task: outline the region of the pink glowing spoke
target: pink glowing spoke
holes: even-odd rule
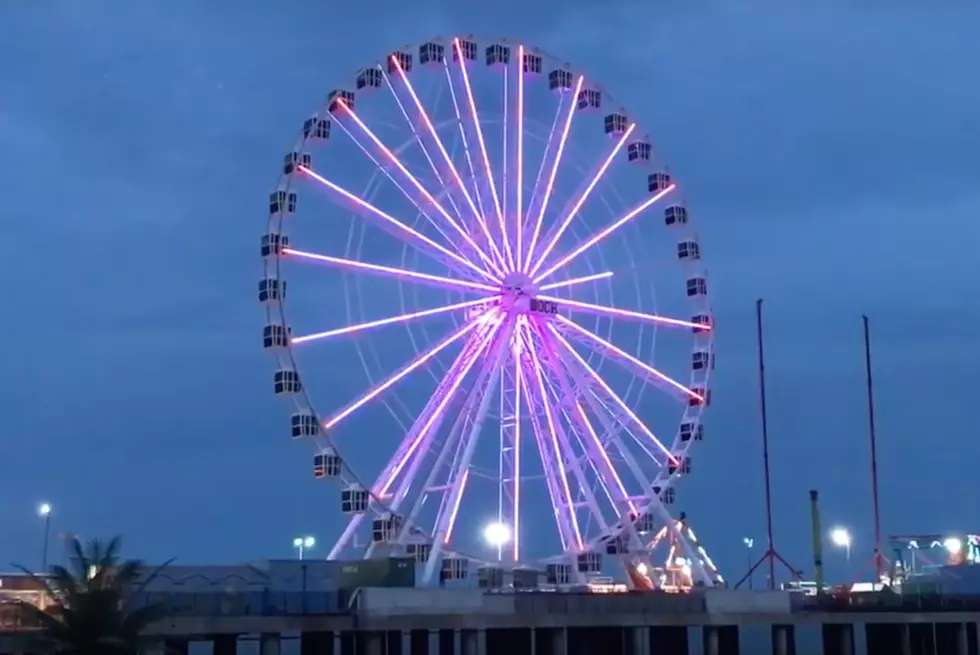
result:
[[[436,250],[445,256],[477,273],[481,276],[494,282],[499,283],[501,279],[471,262],[457,253],[453,252],[359,197],[319,175],[310,169],[299,165],[298,170],[325,186],[369,213],[391,225],[403,233],[411,236],[418,241]]]
[[[527,271],[531,265],[531,261],[540,233],[544,216],[554,188],[555,181],[567,141],[576,108],[576,99],[581,91],[584,81],[584,77],[580,76],[577,81],[571,100],[558,145],[557,152],[546,184],[544,197],[535,222],[535,226],[522,270]]]
[[[314,253],[302,251],[291,248],[283,248],[283,254],[293,257],[346,268],[352,268],[387,276],[394,277],[401,280],[416,280],[458,290],[486,292],[494,293],[500,290],[493,286],[476,282],[455,279],[398,268],[374,264]]]
[[[502,275],[502,271],[497,266],[475,242],[466,230],[454,219],[448,213],[438,201],[404,165],[398,158],[357,115],[348,105],[341,100],[335,101],[385,156],[391,162],[446,221],[470,246],[484,262],[495,272]]]
[[[567,341],[553,325],[547,325],[550,331],[598,385],[634,423],[667,457],[674,465],[678,464],[677,458],[655,435],[625,403],[619,395],[614,392],[604,380]]]
[[[426,405],[420,417],[428,418],[432,414],[445,392],[457,377],[465,364],[477,354],[479,345],[492,325],[487,325],[488,321],[483,321],[479,328],[470,333],[462,349],[447,370],[443,380],[437,388],[434,395]],[[418,433],[410,431],[402,440],[396,452],[382,473],[377,477],[372,489],[373,495],[380,496],[384,489],[385,495],[397,476],[393,471],[401,464],[406,453],[415,448],[414,444]]]
[[[558,229],[528,274],[533,277],[537,271],[544,263],[571,222],[575,218],[618,154],[636,127],[633,122],[623,134],[592,179],[586,187],[560,224]]]
[[[588,419],[584,409],[576,399],[575,404],[575,410],[579,417],[582,424],[586,429],[591,439],[602,456],[603,462],[622,497],[626,499],[629,508],[635,515],[637,512],[636,505],[630,500],[625,486],[617,472],[608,453],[602,444],[598,435]],[[605,492],[609,494],[608,487]]]
[[[523,181],[524,99],[524,46],[520,45],[518,49],[518,59],[517,63],[518,73],[517,106],[517,142],[516,171],[516,208],[515,212],[517,263],[519,267],[522,261],[523,205]]]
[[[377,68],[381,73],[388,89],[396,103],[400,112],[408,125],[413,134],[415,140],[440,186],[445,187],[446,185],[421,136],[416,129],[413,121],[410,117],[401,100],[396,92],[389,76],[382,66],[378,65]],[[447,194],[447,199],[458,219],[462,220],[461,213],[452,196]],[[396,57],[391,57],[400,72],[402,68]],[[383,171],[385,169],[379,166]],[[438,142],[440,146],[442,142]],[[412,90],[414,97],[414,90]]]
[[[579,527],[575,511],[571,508],[573,497],[568,480],[567,472],[562,457],[557,433],[557,429],[553,415],[539,360],[529,328],[525,328],[526,342],[533,365],[533,371],[536,377],[547,424],[564,492],[569,505],[569,511],[580,551],[583,546]]]
[[[392,55],[390,59],[409,93],[417,109],[422,120],[435,143],[457,186],[463,194],[465,200],[488,240],[489,247],[497,262],[503,266],[503,258],[491,236],[482,214],[477,208],[447,150],[439,137],[436,129],[397,57]]]
[[[673,318],[627,310],[545,295],[537,295],[538,300],[545,300],[554,302],[562,306],[590,313],[622,318],[631,319],[668,325],[696,329],[703,331],[711,331],[711,326]]]
[[[512,492],[513,512],[512,520],[513,558],[515,562],[519,561],[520,547],[520,537],[519,533],[520,519],[520,490],[521,468],[521,392],[520,355],[520,340],[514,340],[513,344],[514,350],[514,389],[515,397],[513,449],[513,456],[512,460],[513,472]]]
[[[704,398],[699,394],[611,343],[564,316],[556,316],[557,320],[586,338],[595,342],[638,367],[651,376],[667,384],[688,397],[703,404]]]
[[[443,57],[443,65],[449,90],[462,146],[469,173],[469,178],[473,184],[473,190],[476,197],[476,204],[479,208],[476,214],[476,218],[489,242],[492,246],[493,250],[499,254],[484,218],[484,205],[479,186],[474,165],[467,138],[462,116],[456,94],[453,81],[448,62]],[[501,264],[504,259],[500,258]]]
[[[388,166],[384,165],[341,121],[332,123],[344,132],[358,148],[399,192],[403,195],[438,233],[447,242],[455,245],[452,237],[445,232],[439,222],[432,217],[413,196],[391,173]]]
[[[562,281],[540,286],[539,291],[547,291],[586,283],[608,278],[613,276],[613,272],[607,270],[606,272],[589,275],[576,278],[572,278]]]
[[[364,330],[395,324],[407,322],[422,318],[441,314],[479,305],[499,299],[499,296],[452,304],[432,309],[424,310],[358,324],[290,339],[290,343],[297,344],[360,332]]]
[[[448,545],[451,541],[451,537],[457,516],[461,505],[461,501],[466,488],[466,484],[469,476],[469,468],[463,472],[461,480],[459,481],[460,491],[456,498],[450,514],[446,531],[443,542],[444,545]]]
[[[459,39],[455,37],[453,41],[466,94],[468,105],[475,130],[484,168],[497,216],[505,251],[510,269],[514,268],[513,254],[507,236],[506,227],[493,173],[490,163],[482,128],[478,114],[463,54]]]
[[[422,366],[440,352],[464,336],[483,322],[492,312],[488,312],[458,329],[431,348],[420,355],[410,363],[376,386],[360,398],[323,423],[323,430],[330,430],[341,421],[394,385],[415,370]]]
[[[389,479],[382,488],[381,495],[386,494],[391,485],[425,439],[429,431],[441,416],[474,365],[492,342],[503,322],[497,311],[487,312],[486,318],[495,322],[487,331],[480,344],[463,366],[459,373],[437,406],[426,421],[413,442],[391,474]],[[475,323],[485,323],[485,320],[476,319]]]
[[[608,236],[620,227],[641,213],[675,189],[675,185],[671,184],[636,207],[619,219],[599,232],[560,260],[550,268],[536,277],[534,282],[538,283],[559,269],[566,265],[583,252]]]

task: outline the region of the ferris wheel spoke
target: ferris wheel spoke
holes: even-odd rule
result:
[[[479,328],[470,333],[462,350],[456,358],[422,411],[417,421],[404,437],[393,455],[376,479],[371,488],[371,504],[376,505],[389,488],[391,483],[397,476],[396,469],[413,447],[418,433],[416,426],[421,426],[426,418],[433,414],[446,391],[458,375],[461,368],[466,362],[476,357],[478,347],[486,333],[492,326],[484,322]],[[344,532],[335,545],[327,559],[335,559],[343,553],[364,518],[365,513],[358,513],[351,518]]]
[[[515,328],[515,321],[511,316],[497,322],[497,327],[501,328],[491,355],[485,359],[485,366],[480,378],[485,384],[479,406],[474,415],[463,442],[462,450],[445,504],[449,511],[442,513],[437,517],[433,540],[432,550],[424,569],[424,581],[431,581],[438,560],[443,549],[450,539],[472,462],[493,394],[492,390],[496,384],[502,368],[503,359]]]
[[[490,233],[482,212],[478,209],[450,155],[442,141],[430,117],[397,57],[391,56],[390,60],[396,69],[418,112],[419,116],[436,146],[446,166],[446,170],[461,193],[477,224],[481,227],[495,262],[500,267],[505,266],[505,261]],[[440,183],[443,184],[443,178],[432,159],[426,154],[428,161]],[[389,82],[389,87],[400,107],[403,107],[394,89]],[[412,123],[406,112],[402,109],[405,119]],[[412,130],[416,137],[421,139],[413,125]],[[453,91],[453,102],[458,115],[455,96]],[[462,222],[462,216],[457,207],[457,216]],[[465,134],[462,141],[466,149]],[[469,160],[469,154],[467,149],[465,154]]]
[[[395,101],[413,136],[415,142],[419,147],[425,159],[436,178],[440,187],[447,191],[447,186],[426,145],[422,136],[416,128],[404,105],[394,87],[389,76],[379,64],[378,69],[381,73],[387,88]],[[452,196],[447,193],[447,199],[457,219],[463,221],[462,213]],[[397,57],[392,56],[390,60],[407,83],[407,78]],[[437,142],[441,148],[442,144],[436,135]],[[409,87],[415,98],[414,90]]]
[[[475,300],[467,301],[444,306],[361,323],[312,334],[291,338],[290,343],[299,344],[333,337],[358,333],[367,330],[394,324],[405,323],[427,317],[446,313],[480,305],[496,298],[482,298]]]
[[[433,250],[454,263],[446,262],[450,267],[459,270],[471,269],[485,279],[500,283],[500,278],[475,264],[467,259],[443,246],[406,224],[381,210],[370,203],[304,166],[299,166],[298,170],[327,188],[346,200],[365,215],[381,221],[381,225],[388,227],[405,242],[431,255]]]
[[[412,270],[369,263],[360,261],[297,250],[293,248],[282,248],[283,255],[301,260],[361,271],[380,276],[393,278],[403,281],[419,282],[427,285],[456,291],[490,293],[498,291],[497,287],[481,283],[418,272]]]
[[[523,257],[523,185],[524,169],[524,80],[525,66],[524,45],[519,45],[518,50],[518,57],[516,62],[518,81],[517,85],[516,116],[517,125],[516,146],[514,196],[515,194],[515,211],[516,260],[518,268],[522,265]]]
[[[687,328],[700,331],[710,331],[712,326],[699,323],[652,314],[583,302],[570,299],[538,294],[537,299],[556,303],[561,308],[566,308],[593,314],[604,315],[612,318],[629,319],[658,324]]]
[[[357,400],[335,414],[323,423],[323,429],[327,431],[331,430],[341,421],[394,385],[418,368],[422,366],[440,352],[463,337],[471,331],[481,325],[495,314],[495,312],[487,312],[472,321],[460,327],[445,338],[419,355],[408,364],[382,382],[376,385]]]
[[[547,284],[539,287],[538,291],[550,291],[556,289],[575,286],[608,278],[615,274],[611,271],[603,272],[575,278],[571,278],[561,281]]]
[[[555,182],[565,149],[576,109],[576,100],[581,92],[585,77],[579,76],[573,93],[569,102],[566,116],[544,188],[540,207],[537,212],[537,216],[534,222],[534,227],[522,270],[526,272],[531,268],[533,254],[537,245],[543,223],[543,219],[554,190]],[[537,197],[541,180],[539,176],[534,193]],[[547,149],[541,166],[548,160],[548,154]],[[549,146],[552,139],[549,138]]]
[[[549,268],[535,277],[535,282],[539,283],[558,270],[565,266],[584,252],[604,239],[667,195],[676,188],[676,184],[671,184],[661,190],[594,235],[578,246],[570,253],[566,255]],[[544,264],[543,256],[538,264]]]
[[[595,386],[599,387],[615,404],[618,409],[624,424],[632,424],[639,428],[662,453],[674,464],[678,463],[676,456],[664,445],[646,425],[626,404],[622,399],[585,360],[568,342],[553,325],[547,325],[550,332],[579,365],[584,370],[588,373]]]
[[[449,65],[445,58],[443,58],[443,67],[450,94],[460,141],[467,166],[469,179],[476,199],[475,205],[480,209],[476,214],[475,218],[488,242],[490,248],[500,254],[484,217],[492,212],[486,209],[482,195],[480,191],[480,187],[468,141],[461,111]],[[462,189],[466,188],[465,182]]]
[[[342,130],[358,148],[405,198],[409,201],[418,212],[439,234],[447,243],[457,247],[454,239],[445,232],[440,222],[433,218],[431,211],[427,211],[415,198],[390,172],[391,164],[385,165],[345,126],[337,120],[334,124]]]
[[[550,404],[542,373],[533,344],[533,339],[529,325],[525,322],[522,327],[524,346],[528,356],[526,360],[528,371],[526,376],[532,377],[536,384],[534,388],[536,398],[544,413],[546,432],[540,432],[535,428],[538,445],[542,458],[542,463],[545,470],[551,470],[555,476],[553,483],[558,494],[558,498],[564,498],[576,552],[581,552],[584,547],[580,528],[574,506],[574,500],[570,487],[567,473],[559,443],[558,426]],[[545,458],[551,461],[545,463]]]
[[[627,362],[635,369],[639,369],[647,379],[666,384],[686,397],[700,403],[704,403],[705,399],[701,395],[613,344],[607,340],[592,332],[564,316],[559,316],[555,318],[580,340],[594,347],[598,346],[614,355],[621,361]]]
[[[499,275],[504,273],[476,243],[469,234],[445,209],[441,204],[404,165],[397,156],[393,153],[346,103],[341,100],[337,100],[337,105],[346,113],[377,148],[396,168],[430,205],[460,236],[489,268]]]
[[[631,123],[603,160],[590,180],[570,201],[568,205],[559,215],[555,222],[555,227],[545,239],[547,244],[527,274],[533,277],[545,262],[570,224],[578,214],[613,162],[635,129],[636,123]]]
[[[507,260],[511,271],[515,268],[513,255],[507,234],[507,230],[493,173],[490,163],[482,127],[477,110],[466,64],[466,60],[458,38],[453,38],[453,46],[463,83],[469,111],[480,152],[480,157],[491,193],[491,197],[497,218]]]

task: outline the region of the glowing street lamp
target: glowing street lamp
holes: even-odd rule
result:
[[[483,539],[488,545],[497,550],[498,554],[498,560],[502,555],[502,549],[511,539],[511,531],[508,525],[498,521],[494,521],[486,525],[483,530]]]
[[[298,558],[303,561],[305,551],[315,546],[316,541],[314,537],[310,536],[303,537],[296,537],[293,541],[293,546],[298,552]]]
[[[850,533],[846,528],[839,527],[833,529],[830,534],[831,542],[837,547],[845,549],[847,563],[849,562],[852,543],[852,537]]]
[[[47,573],[50,529],[52,511],[52,507],[49,503],[45,502],[39,505],[37,509],[38,516],[44,520],[44,531],[42,557],[42,565],[41,569],[42,573]]]

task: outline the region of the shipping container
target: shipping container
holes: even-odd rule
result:
[[[384,558],[352,561],[343,563],[340,568],[339,579],[339,588],[348,590],[366,587],[415,587],[416,561],[412,558]]]

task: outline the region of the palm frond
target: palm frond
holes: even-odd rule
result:
[[[54,650],[66,655],[131,655],[137,653],[140,635],[151,623],[166,617],[169,608],[160,604],[130,609],[127,605],[134,591],[141,592],[172,560],[156,568],[148,575],[142,560],[121,560],[121,539],[116,537],[108,541],[92,540],[84,545],[76,537],[68,542],[70,566],[53,566],[49,575],[38,575],[21,566],[17,567],[30,576],[55,603],[47,611],[26,603],[20,604],[20,615],[25,624],[41,628],[42,638],[51,644]]]

